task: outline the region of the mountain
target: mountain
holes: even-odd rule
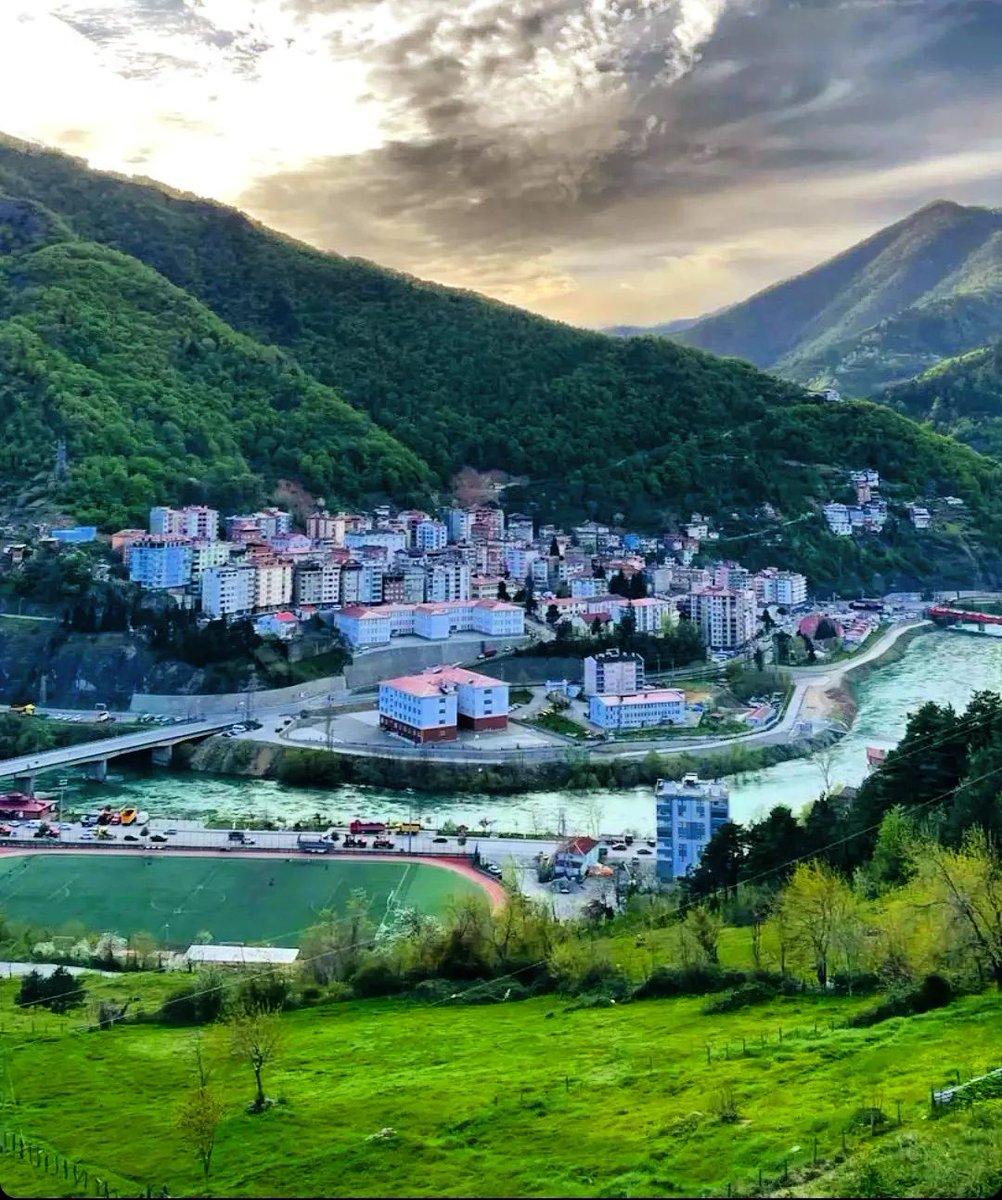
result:
[[[991,345],[941,362],[915,379],[886,389],[881,395],[881,400],[896,410],[952,436],[994,457],[1002,459],[1002,340]]]
[[[620,325],[603,328],[601,332],[618,337],[655,336],[668,336],[682,331],[691,327],[704,318],[683,318],[648,327],[642,326]]]
[[[365,262],[319,251],[267,230],[236,211],[156,185],[94,172],[75,159],[8,140],[0,142],[0,462],[0,487],[50,487],[73,512],[106,527],[140,520],[149,502],[202,498],[230,507],[288,477],[338,502],[355,503],[377,493],[403,500],[445,491],[460,468],[497,469],[529,480],[505,494],[510,503],[555,520],[616,517],[648,530],[697,509],[714,517],[749,566],[779,556],[820,583],[864,588],[915,579],[966,580],[973,570],[1002,578],[1002,468],[876,404],[827,405],[754,367],[652,337],[616,338],[571,328],[465,292],[428,284]],[[876,466],[894,503],[952,493],[968,502],[969,528],[919,538],[905,523],[893,523],[883,540],[835,539],[817,514],[819,504],[844,493],[847,468]],[[61,490],[44,475],[58,438],[67,440],[72,476]]]
[[[1002,333],[1002,212],[939,200],[804,274],[766,289],[747,300],[675,334],[680,342],[716,353],[738,357],[802,383],[832,383],[844,393],[866,396],[889,384],[918,375],[943,358],[979,347]]]

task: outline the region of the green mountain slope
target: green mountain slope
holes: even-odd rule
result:
[[[717,518],[745,562],[776,558],[807,567],[818,582],[862,588],[926,578],[956,583],[970,578],[972,550],[985,578],[1001,573],[996,546],[1002,546],[1002,472],[996,465],[876,405],[827,406],[746,363],[725,360],[657,338],[622,339],[581,331],[466,293],[427,284],[361,261],[319,252],[262,228],[233,210],[161,187],[93,172],[74,159],[0,139],[0,191],[21,205],[0,258],[5,361],[0,463],[42,469],[58,436],[68,437],[75,471],[73,501],[78,513],[111,525],[149,501],[262,487],[285,475],[345,502],[380,491],[402,499],[447,482],[459,467],[498,468],[530,481],[506,494],[513,504],[562,519],[615,516],[647,529],[698,508]],[[893,502],[953,493],[967,500],[971,528],[922,539],[893,524],[883,540],[838,540],[828,534],[816,508],[844,491],[844,470],[863,465],[880,469]],[[762,517],[766,501],[781,515]]]
[[[321,494],[345,499],[425,493],[431,478],[427,467],[393,438],[310,377],[284,354],[235,332],[201,304],[138,261],[106,247],[64,237],[60,224],[30,204],[0,200],[0,235],[6,251],[0,258],[0,477],[13,489],[51,465],[54,439],[66,438],[72,468],[63,497],[81,519],[114,526],[143,520],[150,505],[171,497],[206,498],[231,508],[259,501],[280,477],[294,477]]]
[[[980,346],[1002,331],[1002,212],[944,202],[932,204],[810,271],[769,288],[746,301],[675,334],[677,341],[719,353],[740,357],[801,382],[830,382],[851,394],[868,394],[883,385],[915,376],[942,358]]]
[[[994,457],[1002,458],[1002,341],[951,359],[946,359],[914,380],[886,389],[881,395],[881,400],[896,410],[953,436]]]

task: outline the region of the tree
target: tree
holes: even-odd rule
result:
[[[703,851],[697,866],[683,881],[686,892],[694,898],[713,902],[736,894],[741,870],[745,855],[745,833],[741,825],[732,821],[726,821],[712,836]]]
[[[756,648],[753,654],[753,660],[756,671],[761,672],[764,670],[765,664],[764,654],[761,648],[757,647]]]
[[[634,573],[631,577],[628,583],[628,594],[631,599],[644,599],[648,594],[648,579],[644,572],[640,571]]]
[[[569,640],[573,634],[573,626],[570,620],[566,619],[561,619],[556,626],[556,639],[563,642]]]
[[[828,617],[824,615],[818,623],[815,629],[814,637],[815,641],[822,642],[826,641],[837,640],[839,636],[838,631],[833,621]]]
[[[841,940],[848,941],[849,926],[855,922],[857,904],[851,890],[839,874],[825,864],[816,860],[798,865],[782,895],[781,905],[795,944],[812,957],[818,982],[823,989],[829,978],[831,956]]]
[[[911,858],[921,879],[931,886],[935,902],[949,914],[952,935],[964,944],[981,974],[987,973],[1002,992],[1002,863],[989,836],[983,829],[975,828],[967,833],[960,849],[949,849],[929,840],[916,844]]]
[[[703,906],[695,906],[686,914],[684,925],[685,932],[691,939],[698,952],[707,963],[715,965],[719,962],[718,947],[721,925],[720,919]]]
[[[622,615],[617,628],[618,640],[622,648],[628,649],[636,636],[637,622],[635,613],[631,603]]]
[[[551,603],[547,608],[545,620],[548,625],[555,627],[560,619],[560,613],[559,609],[556,605]]]
[[[210,1194],[208,1184],[218,1127],[222,1122],[224,1111],[222,1104],[209,1085],[209,1073],[203,1059],[200,1045],[197,1041],[195,1047],[196,1084],[186,1095],[177,1113],[176,1124],[180,1134],[201,1165],[206,1194]]]
[[[556,536],[554,535],[551,540],[549,551],[549,556],[556,558],[560,557],[560,548]]]
[[[229,1019],[232,1055],[247,1062],[253,1071],[255,1082],[255,1099],[249,1108],[250,1112],[259,1113],[268,1105],[263,1088],[263,1070],[279,1054],[283,1041],[280,1019],[277,1014],[260,1009],[242,1008],[233,1013]]]
[[[499,601],[508,602],[510,599],[506,582],[503,578],[498,584],[497,593],[497,598]]]

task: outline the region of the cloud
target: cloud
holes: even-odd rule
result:
[[[240,204],[260,218],[316,244],[588,323],[656,321],[717,307],[831,252],[942,193],[968,201],[995,201],[1000,168],[994,116],[1002,32],[1002,7],[988,0],[14,0],[14,23],[6,0],[0,39],[13,30],[13,82],[0,77],[0,127],[90,153],[97,165],[136,170]]]

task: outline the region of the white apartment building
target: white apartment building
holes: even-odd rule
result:
[[[202,572],[208,568],[227,565],[230,560],[232,549],[231,543],[215,540],[194,542],[192,546],[192,562],[191,581],[193,585],[199,585]]]
[[[328,542],[338,547],[343,546],[346,533],[346,516],[342,513],[333,515],[322,509],[310,515],[306,522],[306,533],[310,540]]]
[[[690,597],[692,619],[700,626],[704,641],[708,647],[715,649],[729,649],[743,647],[754,637],[757,617],[757,603],[754,590],[749,589],[737,590],[715,587],[705,587],[692,590]]]
[[[173,537],[186,537],[192,540],[214,541],[218,538],[219,526],[219,511],[200,505],[175,509],[168,506],[156,506],[150,510],[149,522],[151,534]]]
[[[851,536],[853,532],[849,509],[847,505],[840,503],[830,503],[823,506],[823,513],[831,532],[839,536]]]
[[[438,563],[431,565],[426,569],[425,582],[425,601],[432,602],[463,601],[470,599],[471,591],[471,573],[469,565],[465,563],[455,562],[453,563]]]
[[[437,667],[416,675],[398,677],[380,683],[377,702],[381,727],[418,743],[455,739],[458,726],[481,732],[502,730],[507,727],[509,704],[509,688],[507,683],[462,668]]]
[[[607,580],[588,575],[584,575],[571,579],[570,584],[571,596],[577,598],[590,598],[600,595],[605,594],[607,586]]]
[[[631,611],[635,619],[637,632],[655,636],[660,635],[666,625],[674,623],[677,618],[677,611],[671,602],[657,597],[650,597],[633,600],[628,600],[614,595],[607,606],[611,614],[614,622],[618,625],[626,614]]]
[[[293,599],[297,605],[311,605],[321,607],[331,607],[340,603],[340,589],[341,567],[340,563],[332,561],[298,563],[295,567],[293,574]]]
[[[805,576],[796,572],[779,571],[774,568],[768,568],[755,575],[754,580],[755,591],[762,604],[775,604],[789,608],[796,608],[806,603],[807,595],[807,580]]]
[[[459,508],[448,509],[445,515],[445,522],[447,526],[449,541],[453,543],[467,542],[470,540],[472,524],[472,513],[467,510]]]
[[[414,544],[417,549],[426,552],[432,552],[444,549],[448,541],[448,528],[444,522],[429,519],[420,521],[414,526]]]
[[[534,539],[533,518],[524,514],[514,513],[508,515],[506,522],[508,536],[512,539],[526,543],[531,543]]]
[[[660,880],[672,880],[682,877],[697,866],[703,851],[715,832],[729,820],[729,791],[722,783],[699,781],[697,774],[688,774],[680,781],[658,779],[656,786],[657,875]]]
[[[255,593],[255,608],[262,609],[282,607],[289,604],[292,598],[292,563],[285,561],[258,563]]]
[[[408,534],[399,530],[379,529],[361,532],[345,533],[344,545],[349,549],[359,549],[363,547],[382,547],[386,552],[388,558],[397,552],[407,550]]]
[[[589,702],[589,722],[603,729],[628,729],[673,724],[684,724],[686,714],[685,692],[672,689],[660,689],[625,695],[601,694],[591,695]]]
[[[526,546],[507,545],[504,552],[503,565],[509,576],[519,587],[523,584],[529,574],[532,563],[539,557],[539,551]]]
[[[609,694],[626,695],[643,691],[645,684],[645,665],[642,655],[615,650],[609,650],[585,658],[583,662],[584,686],[584,695]]]
[[[230,566],[209,567],[201,574],[200,587],[202,612],[214,618],[247,615],[255,608],[257,568],[251,565]]]
[[[673,579],[673,572],[672,567],[665,565],[646,568],[651,582],[653,596],[667,596],[671,590]]]

